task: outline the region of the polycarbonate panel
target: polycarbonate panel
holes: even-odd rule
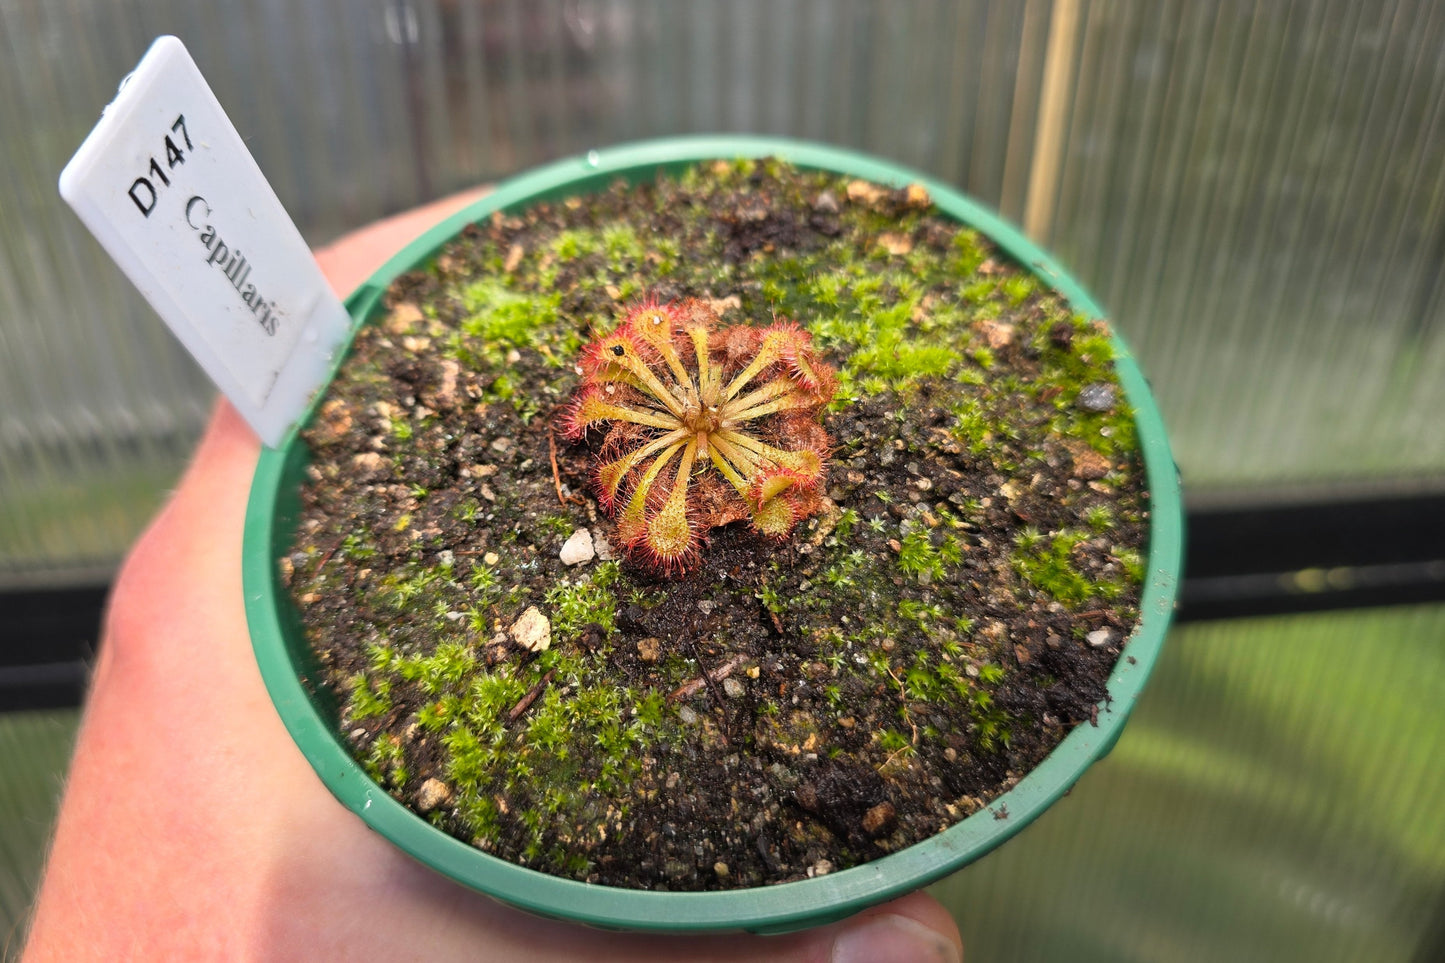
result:
[[[0,959],[18,958],[19,938],[40,875],[57,804],[79,720],[79,710],[54,710],[0,714]]]
[[[1114,752],[1090,770],[1069,795],[1011,843],[933,888],[959,919],[970,959],[1084,963],[1277,963],[1296,960],[1314,963],[1416,963],[1445,948],[1431,927],[1445,908],[1445,635],[1445,606],[1432,606],[1185,625],[1173,631],[1156,672]]]
[[[1250,4],[1083,3],[1076,35],[1078,67],[1052,220],[1044,239],[1094,290],[1129,334],[1157,389],[1188,481],[1197,488],[1439,475],[1445,467],[1445,433],[1439,429],[1445,342],[1438,273],[1445,242],[1445,127],[1445,6],[1424,2],[1296,2]]]
[[[1161,400],[1190,490],[1203,494],[1445,475],[1445,284],[1445,7],[1425,0],[1292,0],[1192,4],[1183,0],[910,0],[730,0],[696,5],[650,0],[254,0],[215,5],[176,0],[0,0],[0,129],[6,130],[0,200],[0,580],[36,569],[110,563],[158,501],[200,425],[210,396],[204,380],[56,197],[54,178],[122,77],[157,33],[175,32],[186,42],[309,240],[318,244],[380,216],[557,156],[627,139],[706,131],[762,131],[834,142],[912,164],[956,184],[1025,225],[1100,297],[1140,355]]]

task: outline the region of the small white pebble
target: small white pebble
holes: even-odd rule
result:
[[[569,566],[581,564],[591,561],[596,555],[592,536],[588,528],[577,528],[563,545],[559,554],[560,559],[564,564]]]
[[[533,652],[541,652],[550,648],[550,622],[535,605],[525,610],[509,630],[511,637],[519,646]]]
[[[1105,628],[1101,628],[1087,634],[1086,639],[1089,645],[1096,648],[1106,646],[1113,640],[1114,636],[1112,630]]]
[[[608,561],[614,559],[614,553],[612,547],[604,535],[593,535],[593,543],[596,556],[599,561]]]
[[[429,778],[421,785],[416,798],[416,807],[423,815],[445,804],[451,799],[452,791],[447,784],[435,778]]]

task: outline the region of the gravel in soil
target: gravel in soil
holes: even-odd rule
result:
[[[435,825],[495,855],[562,876],[622,887],[691,890],[756,886],[841,870],[925,839],[981,808],[1034,767],[1075,725],[1092,723],[1136,618],[1149,504],[1129,410],[1114,374],[1108,332],[1003,258],[982,237],[938,215],[921,187],[893,190],[766,161],[710,163],[673,177],[495,216],[469,228],[430,265],[397,280],[304,434],[312,453],[295,545],[280,563],[338,711],[337,730],[378,783]],[[653,575],[608,544],[610,524],[591,495],[592,448],[562,439],[556,417],[577,382],[577,349],[640,298],[708,298],[730,323],[796,319],[840,373],[840,392],[824,421],[834,442],[823,508],[780,544],[736,523],[712,531],[697,567],[676,579]]]

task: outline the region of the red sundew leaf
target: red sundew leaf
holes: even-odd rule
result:
[[[598,393],[596,386],[588,386],[581,389],[566,407],[562,420],[562,431],[565,438],[574,441],[581,439],[597,419],[589,417]]]
[[[693,531],[688,542],[676,550],[658,551],[649,537],[643,537],[629,546],[630,550],[640,556],[648,568],[660,574],[673,577],[684,574],[701,559],[701,539]]]
[[[831,439],[818,420],[817,410],[804,410],[781,412],[773,422],[776,433],[774,442],[778,447],[795,451],[809,450],[819,455],[820,462],[826,461],[831,453]]]
[[[832,368],[820,360],[813,345],[811,334],[794,323],[785,319],[779,319],[768,330],[768,335],[775,339],[780,358],[786,367],[791,378],[805,387],[818,403],[825,404],[831,400],[836,390],[836,379]]]
[[[635,552],[638,544],[645,538],[646,530],[646,516],[641,512],[632,512],[624,511],[616,517],[614,537],[608,541],[614,542],[614,547],[630,554]]]
[[[675,484],[672,496],[647,521],[645,535],[636,543],[636,547],[643,551],[656,569],[668,574],[674,574],[685,570],[697,554],[700,539],[693,513],[688,510],[685,491],[688,483],[684,480]],[[676,487],[679,483],[682,487],[681,491]]]
[[[799,514],[797,503],[788,494],[783,494],[761,503],[754,512],[752,518],[754,529],[763,534],[776,539],[786,538],[803,516]]]
[[[592,383],[601,380],[611,380],[608,375],[625,373],[626,369],[622,365],[622,359],[630,354],[649,367],[656,361],[655,348],[637,336],[635,332],[626,326],[622,326],[612,332],[588,344],[583,350],[580,360],[581,369],[585,379]]]
[[[596,459],[599,463],[612,460],[646,444],[656,436],[656,430],[624,422],[613,422],[609,428],[601,446],[596,453]]]
[[[811,483],[801,473],[784,468],[778,468],[767,471],[755,479],[750,497],[754,504],[761,506],[792,489],[805,486]]]
[[[784,319],[778,319],[762,332],[762,350],[773,350],[779,359],[786,361],[811,348],[811,335],[794,322]]]
[[[730,371],[742,369],[757,353],[762,341],[762,330],[742,325],[735,325],[715,334],[713,341],[715,350],[723,354],[726,368]]]
[[[826,405],[833,397],[836,392],[836,378],[831,367],[819,361],[813,351],[799,351],[784,359],[792,378],[805,389],[813,402],[820,405]]]
[[[596,468],[594,483],[599,502],[604,511],[611,513],[614,509],[620,491],[627,474],[633,467],[633,461],[628,455],[602,464]]]
[[[796,517],[799,521],[816,513],[822,508],[823,494],[821,486],[815,483],[797,488],[788,493]]]
[[[657,411],[653,409],[617,404],[607,394],[601,385],[584,386],[569,411],[563,425],[564,433],[573,440],[580,438],[591,425],[607,422],[624,422],[664,430],[678,428],[679,422],[670,413]]]
[[[682,320],[682,313],[676,304],[659,304],[655,298],[651,298],[634,307],[627,313],[619,330],[625,330],[640,343],[644,343],[656,351],[664,351],[670,347]]]

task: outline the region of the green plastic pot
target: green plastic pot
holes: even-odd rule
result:
[[[364,822],[417,860],[466,886],[536,913],[609,928],[663,931],[787,931],[827,923],[930,883],[988,853],[1033,821],[1114,745],[1157,659],[1175,603],[1183,544],[1180,491],[1163,423],[1144,378],[1126,347],[1116,340],[1118,376],[1136,417],[1151,495],[1149,556],[1138,625],[1109,680],[1110,703],[1100,707],[1097,726],[1080,725],[1036,768],[986,808],[928,840],[867,864],[821,877],[766,887],[706,893],[646,891],[597,886],[546,875],[493,857],[432,827],[378,787],[348,753],[337,731],[335,702],[311,681],[320,677],[274,560],[288,553],[297,515],[299,485],[310,455],[294,429],[278,450],[264,450],[255,473],[246,520],[243,567],[246,608],[256,658],[275,707],[296,743],[331,793]],[[515,211],[542,200],[599,191],[620,178],[637,183],[706,159],[778,156],[804,168],[826,170],[894,187],[922,182],[942,212],[978,230],[1088,315],[1103,314],[1081,286],[1015,228],[970,199],[914,171],[852,152],[776,138],[711,136],[662,140],[618,147],[554,163],[508,181],[490,195],[427,231],[393,258],[349,297],[347,305],[358,328],[378,312],[382,294],[395,277],[424,264],[468,224],[498,211]]]

